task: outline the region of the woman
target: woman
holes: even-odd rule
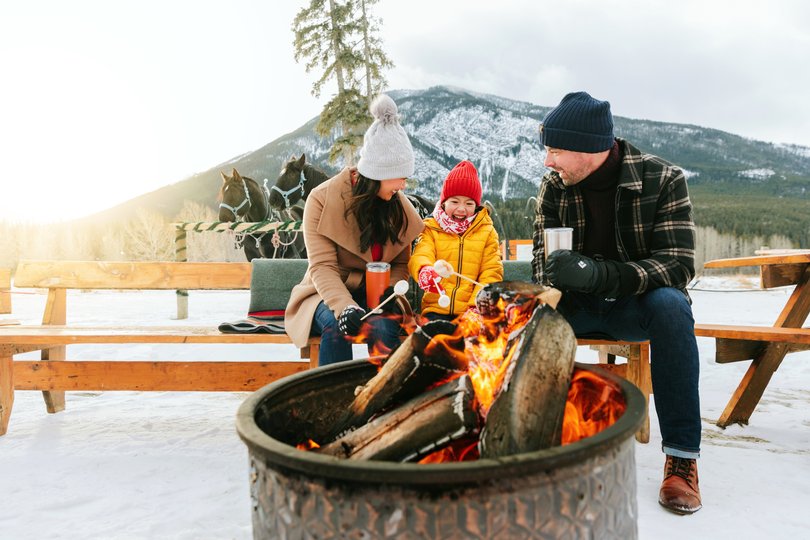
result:
[[[390,97],[381,94],[369,108],[375,120],[364,135],[364,143],[356,170],[346,168],[311,192],[305,206],[303,224],[304,236],[310,265],[301,283],[293,288],[285,316],[286,331],[297,347],[304,347],[310,335],[321,335],[319,366],[352,359],[351,337],[359,335],[362,324],[368,323],[369,329],[364,332],[370,349],[377,342],[392,350],[399,342],[399,324],[394,320],[374,315],[360,321],[367,312],[365,286],[365,271],[367,262],[378,261],[391,263],[390,283],[407,278],[411,243],[423,230],[424,225],[415,209],[402,193],[406,179],[414,172],[414,154],[408,137],[399,122],[396,105]]]

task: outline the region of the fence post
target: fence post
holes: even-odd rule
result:
[[[175,260],[179,262],[187,262],[187,235],[186,230],[179,223],[176,227],[175,242]],[[181,289],[176,290],[177,306],[177,319],[188,319],[188,291]]]
[[[11,296],[10,292],[11,286],[11,269],[5,268],[0,268],[0,314],[7,314],[11,313],[12,309]]]
[[[299,221],[289,221],[281,222],[273,221],[251,222],[216,222],[207,222],[189,223],[183,222],[171,223],[175,228],[175,260],[179,262],[187,262],[187,231],[196,232],[228,232],[232,231],[236,233],[266,233],[272,231],[300,231],[303,223]],[[176,293],[177,299],[177,319],[188,319],[188,291],[177,289]]]

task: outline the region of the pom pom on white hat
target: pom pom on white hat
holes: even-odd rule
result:
[[[374,120],[364,135],[364,143],[360,152],[361,156],[357,166],[358,172],[369,179],[380,180],[399,178],[406,178],[412,176],[414,171],[414,154],[409,138],[400,124],[397,106],[389,96],[381,94],[371,103],[370,110]]]

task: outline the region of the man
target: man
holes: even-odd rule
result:
[[[547,151],[545,166],[551,169],[542,179],[537,205],[532,262],[535,282],[547,282],[564,292],[558,311],[568,320],[577,335],[600,334],[627,341],[650,340],[652,386],[666,460],[658,503],[674,513],[691,514],[701,508],[696,459],[699,455],[701,432],[698,389],[699,361],[690,301],[685,289],[694,274],[694,225],[684,172],[656,156],[644,153],[613,134],[613,121],[608,101],[598,101],[583,91],[566,95],[557,107],[548,112],[541,127],[541,140]],[[544,228],[573,227],[573,250],[556,250],[544,261]]]

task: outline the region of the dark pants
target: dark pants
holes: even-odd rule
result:
[[[351,338],[344,335],[338,330],[337,321],[333,312],[322,300],[316,309],[312,326],[312,334],[321,336],[319,356],[319,366],[327,365],[353,359]],[[363,321],[371,326],[367,341],[370,353],[372,346],[375,342],[380,342],[388,348],[392,350],[399,345],[400,326],[398,321],[373,315]],[[365,289],[361,286],[353,295],[355,303],[366,310]]]
[[[691,307],[684,293],[676,289],[664,287],[652,290],[640,295],[609,300],[587,294],[570,292],[564,294],[557,310],[570,322],[576,335],[602,333],[623,341],[650,341],[653,396],[660,427],[664,452],[677,457],[695,458],[700,455],[701,426],[698,387],[699,377],[699,357],[694,331],[694,322]]]

